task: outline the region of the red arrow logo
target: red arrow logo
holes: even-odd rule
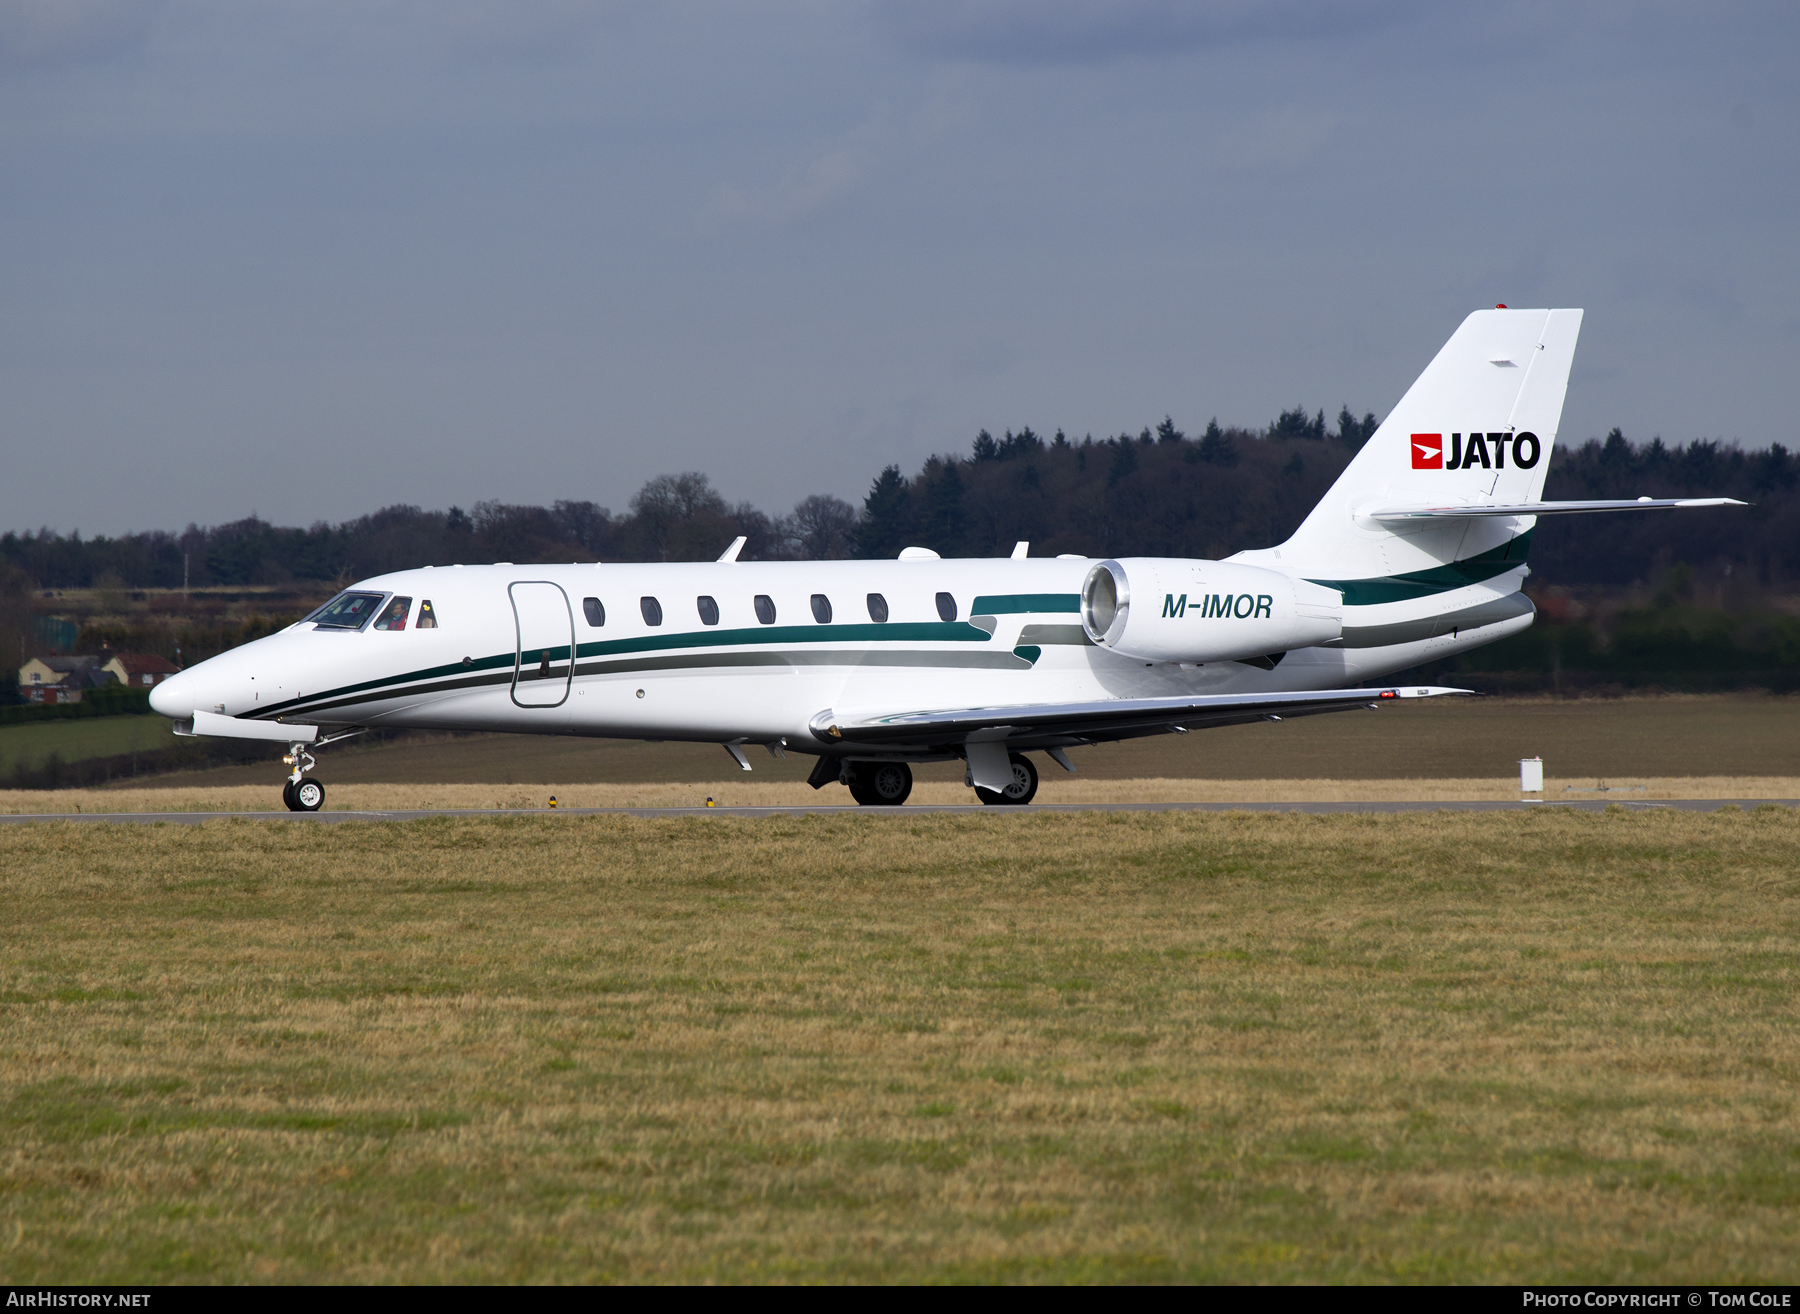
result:
[[[1412,468],[1416,470],[1427,469],[1443,470],[1443,445],[1441,433],[1420,434],[1416,433],[1411,435],[1412,459]]]

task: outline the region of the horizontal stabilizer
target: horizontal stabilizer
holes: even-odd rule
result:
[[[1425,506],[1385,506],[1362,512],[1365,517],[1383,522],[1441,518],[1462,519],[1481,517],[1518,517],[1562,514],[1695,508],[1748,505],[1740,500],[1724,498],[1651,499],[1647,497],[1633,500],[1604,500]]]
[[[1454,688],[1409,686],[1278,693],[1100,700],[1089,702],[1029,704],[870,715],[826,711],[813,718],[811,728],[816,738],[830,745],[899,747],[960,742],[973,732],[1000,731],[1011,747],[1027,747],[1038,741],[1065,743],[1088,739],[1120,738],[1172,729],[1234,724],[1364,708],[1391,700],[1468,694],[1472,691]]]
[[[271,741],[287,743],[314,743],[319,733],[319,727],[311,725],[291,725],[278,722],[245,720],[211,712],[196,711],[193,716],[190,734],[195,735]]]

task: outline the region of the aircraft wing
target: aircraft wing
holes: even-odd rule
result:
[[[1102,700],[1087,702],[1010,705],[864,715],[827,709],[813,718],[809,726],[816,738],[829,745],[896,748],[961,743],[973,735],[985,740],[1002,740],[1014,748],[1063,745],[1088,740],[1110,740],[1164,732],[1367,708],[1401,699],[1471,694],[1460,688],[1409,686],[1281,693]]]
[[[1698,508],[1748,505],[1742,501],[1725,498],[1654,499],[1645,497],[1632,500],[1604,500],[1432,506],[1395,506],[1381,507],[1361,513],[1372,519],[1385,522],[1432,518],[1511,517],[1580,513]]]

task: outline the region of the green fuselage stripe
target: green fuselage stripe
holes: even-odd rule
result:
[[[976,616],[1027,613],[1073,613],[1079,611],[1080,595],[1075,593],[1041,593],[1037,594],[987,595],[975,597],[969,613]]]
[[[947,642],[987,642],[991,636],[985,631],[963,622],[894,622],[803,626],[772,626],[751,628],[707,629],[672,635],[648,635],[640,638],[577,644],[578,657],[603,656],[693,648],[812,643]],[[567,646],[549,649],[553,660],[567,657]],[[540,660],[541,649],[528,649],[525,654],[525,661]]]
[[[1310,581],[1341,592],[1347,606],[1364,606],[1429,597],[1490,579],[1518,568],[1524,564],[1534,530],[1528,530],[1497,547],[1472,557],[1423,570],[1378,578],[1347,580],[1314,579]]]

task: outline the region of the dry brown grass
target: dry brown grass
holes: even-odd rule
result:
[[[1800,1263],[1799,997],[1800,813],[1771,807],[1752,812],[1359,816],[1140,814],[915,817],[872,828],[856,817],[455,819],[318,828],[228,821],[161,827],[50,824],[0,828],[0,890],[9,912],[0,985],[1,1280],[11,1282],[829,1279],[1794,1282]]]
[[[1520,757],[1541,756],[1549,772],[1591,786],[1596,779],[1737,776],[1800,777],[1800,697],[1719,695],[1554,702],[1528,699],[1441,699],[1356,712],[1153,737],[1070,750],[1084,780],[1291,780],[1480,780],[1513,774]],[[436,737],[384,745],[339,744],[320,752],[320,776],[334,785],[392,783],[512,784],[537,787],[662,782],[706,785],[733,778],[735,771],[717,744],[639,743],[554,736],[483,735],[448,739]],[[209,787],[268,784],[280,771],[272,762],[197,772],[165,783]],[[754,783],[802,782],[814,760],[798,752],[778,761],[753,748]],[[960,762],[922,765],[919,780],[955,785],[963,776]],[[1047,777],[1060,774],[1039,756]]]
[[[804,783],[724,779],[710,782],[537,785],[483,784],[328,784],[326,808],[331,811],[392,811],[546,807],[553,795],[561,808],[701,807],[710,796],[722,807],[852,806],[848,790],[834,784],[816,792]],[[1100,779],[1044,774],[1038,803],[1205,802],[1254,803],[1397,801],[1452,802],[1521,799],[1517,779],[1273,780]],[[0,792],[0,814],[280,811],[278,772],[270,783],[255,785]],[[1546,800],[1800,799],[1800,777],[1690,777],[1610,780],[1599,793],[1594,779],[1546,781]],[[979,800],[959,782],[920,781],[909,802],[925,804],[974,804]]]

